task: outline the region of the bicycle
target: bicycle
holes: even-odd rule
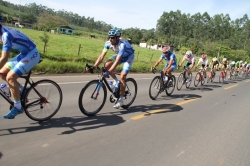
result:
[[[214,70],[212,68],[208,76],[207,83],[212,82],[213,82],[214,78],[215,78],[216,72],[212,71]]]
[[[119,98],[120,98],[120,86],[115,90],[113,91],[109,85],[107,80],[103,73],[107,72],[105,67],[98,68],[96,68],[100,71],[98,74],[98,79],[97,79],[90,81],[84,86],[80,92],[78,102],[81,112],[87,116],[93,116],[99,112],[103,107],[106,101],[107,95],[107,88],[110,93],[111,93],[110,98],[110,102],[113,103],[117,103]],[[136,97],[137,93],[137,85],[136,81],[132,78],[127,78],[126,81],[126,86],[124,98],[124,103],[121,107],[125,109],[129,107],[134,101]],[[86,64],[86,67],[90,69],[90,73],[94,74],[93,70],[93,66]]]
[[[178,77],[177,82],[177,90],[180,90],[185,83],[187,89],[188,88],[189,88],[191,84],[192,80],[192,72],[190,71],[189,79],[190,79],[187,83],[187,72],[189,69],[184,66],[184,70],[182,71]]]
[[[160,73],[160,75],[154,77],[150,85],[149,90],[149,97],[153,100],[155,100],[161,92],[165,91],[168,97],[169,96],[173,93],[173,92],[175,88],[176,80],[175,76],[173,75],[170,76],[166,75],[168,78],[167,82],[165,83],[164,84],[164,79],[165,75],[162,70],[155,69],[151,71],[155,74],[155,71],[159,71]],[[155,95],[154,93],[155,90]]]
[[[51,80],[47,79],[43,79],[36,82],[34,82],[31,78],[32,69],[27,74],[20,77],[21,78],[25,79],[24,88],[21,94],[21,104],[24,110],[24,111],[29,118],[35,121],[39,121],[39,122],[48,120],[54,116],[59,110],[61,106],[62,102],[63,95],[60,86],[55,82]],[[13,106],[14,108],[14,103],[12,99],[6,95],[4,91],[0,88],[0,94],[10,105],[10,110]],[[39,63],[43,61],[41,59]],[[38,117],[41,116],[43,117]]]
[[[201,67],[199,71],[197,73],[194,80],[194,86],[197,87],[200,82],[202,86],[203,84],[204,86],[205,81],[203,73],[203,70],[206,70]]]

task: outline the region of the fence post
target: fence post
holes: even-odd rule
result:
[[[79,44],[78,52],[78,56],[79,56],[81,47],[81,44]]]
[[[138,50],[137,61],[138,61],[139,54],[140,52]]]

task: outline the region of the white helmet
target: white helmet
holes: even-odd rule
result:
[[[241,60],[240,63],[241,64],[244,62]]]
[[[235,64],[235,61],[232,61],[232,64]]]
[[[188,50],[186,53],[187,56],[188,54],[189,58],[192,54],[192,51]]]

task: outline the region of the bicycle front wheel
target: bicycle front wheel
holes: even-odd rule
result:
[[[190,81],[186,82],[186,88],[189,88],[191,84],[192,80],[192,73],[190,73],[189,76],[189,80]],[[187,74],[187,73],[186,72],[186,74]]]
[[[26,115],[31,119],[35,121],[45,121],[53,117],[59,110],[61,106],[63,97],[61,89],[59,85],[55,82],[51,80],[41,80],[37,82],[36,82],[29,87],[27,91],[22,100],[22,104],[23,104]]]
[[[85,87],[81,90],[78,101],[79,107],[82,113],[88,116],[93,116],[99,112],[103,107],[106,101],[107,95],[107,90],[105,86],[104,84],[103,86],[103,82],[99,82],[99,80],[93,80],[91,81],[85,85]]]
[[[160,83],[161,77],[159,76],[155,76],[152,81],[149,88],[149,97],[153,100],[155,100],[158,96],[160,94],[161,88],[161,81]]]
[[[168,84],[167,82],[167,87],[165,91],[168,96],[170,96],[173,92],[175,88],[176,80],[175,76],[173,74],[169,79]]]
[[[198,72],[195,77],[194,82],[194,86],[197,87],[200,81],[201,77],[200,73]]]
[[[180,73],[180,74],[177,80],[177,90],[180,90],[185,82],[183,81],[185,81],[183,73]]]
[[[129,107],[134,101],[137,95],[137,85],[136,81],[132,78],[127,78],[126,81],[126,85],[124,98],[123,103],[124,101],[124,105],[120,106],[125,109]]]

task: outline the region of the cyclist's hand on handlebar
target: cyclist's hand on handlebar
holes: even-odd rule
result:
[[[154,71],[156,68],[155,67],[151,67],[151,71]]]
[[[110,75],[108,71],[104,72],[103,75],[107,78],[111,77],[108,75]]]

